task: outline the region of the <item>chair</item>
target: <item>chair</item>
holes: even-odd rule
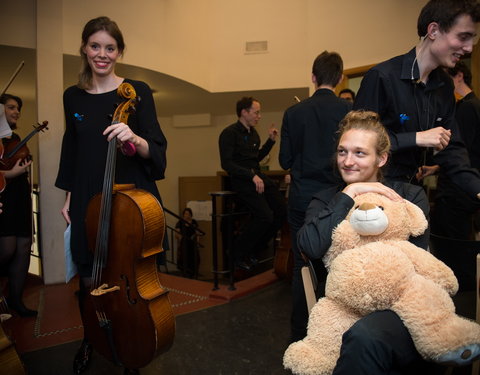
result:
[[[310,260],[306,261],[308,265],[302,267],[301,273],[305,294],[307,304],[308,314],[310,314],[311,310],[317,301],[316,293],[318,285],[318,281],[312,264]]]

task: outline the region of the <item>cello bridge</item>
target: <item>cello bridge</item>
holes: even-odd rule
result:
[[[93,296],[99,296],[112,292],[120,290],[120,287],[118,286],[114,286],[110,288],[108,288],[108,284],[102,284],[101,286],[91,291],[90,294]]]

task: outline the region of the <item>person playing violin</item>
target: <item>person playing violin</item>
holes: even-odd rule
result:
[[[108,142],[116,136],[119,147],[129,141],[135,146],[136,154],[129,156],[122,153],[118,147],[116,166],[116,184],[132,184],[151,193],[161,200],[155,181],[163,179],[166,166],[166,150],[167,142],[158,122],[151,89],[146,83],[120,77],[115,72],[117,60],[121,57],[125,49],[124,39],[118,25],[107,17],[99,17],[88,21],[83,30],[80,51],[82,66],[77,84],[66,89],[63,96],[66,127],[63,140],[58,174],[55,185],[67,192],[66,200],[61,212],[67,223],[71,225],[71,240],[70,244],[73,260],[77,267],[80,278],[79,305],[81,314],[85,298],[91,283],[93,256],[88,248],[85,221],[86,212],[89,201],[94,195],[101,192],[105,170]],[[117,95],[117,88],[124,82],[130,83],[142,101],[136,104],[136,112],[129,116],[128,124],[122,123],[111,124],[111,117],[117,104],[123,100]],[[75,374],[79,374],[86,370],[90,361],[92,347],[87,336],[75,356],[73,367]]]
[[[28,171],[32,160],[18,159],[11,169],[3,171],[7,183],[4,190],[1,194],[3,205],[3,212],[0,216],[0,272],[8,277],[8,306],[15,311],[22,317],[31,317],[37,315],[37,311],[29,309],[24,305],[22,297],[29,267],[32,239],[32,213],[31,186],[29,182]],[[4,93],[0,98],[0,103],[4,105],[6,119],[11,129],[16,129],[23,103],[20,97]],[[3,148],[7,149],[9,145],[20,143],[20,137],[14,131],[11,136],[2,139]]]

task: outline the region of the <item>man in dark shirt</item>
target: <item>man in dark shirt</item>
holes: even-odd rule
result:
[[[280,165],[285,169],[290,169],[291,181],[288,203],[288,215],[294,259],[294,265],[292,283],[292,293],[291,342],[303,339],[306,335],[308,319],[308,312],[301,274],[301,269],[305,264],[297,245],[296,236],[304,221],[305,213],[313,195],[319,191],[339,183],[339,177],[333,171],[333,156],[335,152],[336,134],[339,123],[351,108],[351,104],[335,95],[334,90],[342,79],[343,65],[342,59],[338,53],[325,51],[314,60],[312,71],[312,81],[316,91],[311,97],[287,109],[284,115],[281,131],[281,141],[279,157]],[[318,280],[324,281],[327,275],[321,260],[314,263]]]
[[[431,0],[424,8],[418,20],[418,35],[422,38],[416,47],[406,54],[393,58],[374,67],[364,77],[352,108],[370,110],[380,114],[382,122],[389,132],[392,144],[392,155],[386,175],[387,178],[416,183],[415,175],[419,167],[427,163],[431,152],[435,164],[439,164],[444,171],[451,179],[471,196],[475,198],[480,191],[480,176],[476,170],[470,167],[467,151],[460,137],[455,119],[455,102],[453,94],[453,83],[443,68],[454,67],[462,56],[471,52],[476,31],[476,24],[480,21],[479,4],[473,0]]]
[[[475,198],[471,197],[451,181],[449,177],[440,169],[435,198],[435,204],[431,216],[431,226],[432,232],[446,237],[467,240],[475,240],[474,218],[480,207],[480,202]],[[455,93],[458,98],[455,115],[462,138],[468,151],[472,167],[480,170],[480,150],[478,146],[480,142],[480,101],[471,88],[472,75],[465,63],[461,61],[453,68],[447,70],[452,79],[455,87]],[[422,170],[429,170],[424,167]]]
[[[238,267],[249,270],[257,261],[256,257],[258,252],[276,233],[285,219],[286,213],[285,202],[274,182],[260,171],[259,162],[268,155],[274,144],[279,131],[272,125],[268,131],[268,139],[260,149],[260,138],[255,128],[260,118],[260,103],[252,97],[244,97],[237,102],[236,111],[239,120],[223,130],[219,138],[219,145],[222,168],[230,175],[232,188],[251,213],[252,217],[234,244],[235,262]]]

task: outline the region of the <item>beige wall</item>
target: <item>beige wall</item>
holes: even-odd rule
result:
[[[346,0],[342,1],[322,0],[245,0],[241,2],[230,0],[140,0],[132,6],[132,2],[124,0],[63,0],[63,53],[77,55],[81,29],[87,20],[100,15],[108,15],[120,25],[127,42],[127,50],[124,59],[125,63],[158,71],[180,78],[213,92],[300,87],[309,84],[308,72],[312,60],[319,52],[325,49],[338,51],[344,58],[346,68],[372,64],[404,52],[416,43],[416,17],[426,0]],[[4,5],[0,14],[0,44],[35,48],[35,0],[19,0]],[[245,41],[267,40],[269,44],[269,54],[244,55]]]
[[[371,64],[405,52],[416,43],[416,17],[426,0],[346,0],[342,1],[322,0],[245,0],[241,2],[230,0],[141,0],[134,2],[123,0],[63,0],[44,2],[40,0],[18,0],[3,4],[0,14],[0,45],[36,48],[37,3],[42,12],[42,35],[48,33],[48,4],[62,3],[62,10],[51,13],[60,13],[63,18],[51,32],[62,30],[62,46],[58,49],[65,54],[78,55],[81,29],[87,20],[100,15],[107,15],[118,22],[126,39],[127,47],[123,62],[129,64],[168,74],[187,81],[213,92],[242,91],[310,86],[310,71],[313,58],[324,49],[338,51],[344,57],[345,69]],[[166,206],[175,211],[178,206],[178,176],[213,176],[220,168],[217,143],[219,132],[236,119],[232,112],[232,116],[213,116],[211,127],[173,128],[170,118],[161,118],[160,122],[169,142],[167,178],[158,183]],[[244,55],[245,42],[268,40],[269,52],[264,54]],[[259,134],[265,140],[266,129],[272,122],[280,126],[282,113],[263,113]],[[60,254],[63,247],[62,232],[44,246],[44,250]],[[278,144],[271,153],[270,169],[278,169]],[[42,157],[49,163],[40,167],[56,170],[59,164],[50,157]],[[59,155],[60,144],[50,147],[39,147],[42,151]],[[49,194],[56,189],[50,184],[41,187],[42,194]],[[44,217],[45,222],[58,222],[58,217]],[[59,255],[57,268],[63,269],[63,259]],[[62,126],[57,124],[53,131],[62,132]],[[61,282],[61,277],[55,277],[48,282]]]

